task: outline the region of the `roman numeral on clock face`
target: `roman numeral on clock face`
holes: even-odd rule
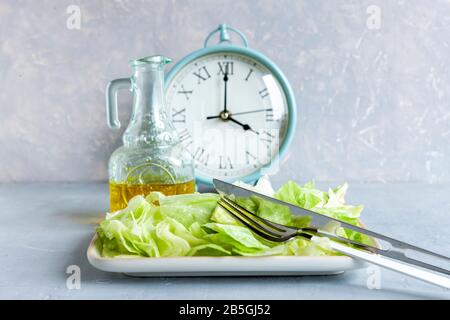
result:
[[[189,129],[183,129],[179,131],[178,130],[178,135],[181,142],[183,143],[187,141],[191,140],[191,136],[188,130]]]
[[[192,138],[188,130],[189,129],[183,129],[179,131],[177,131],[177,132],[183,149],[186,150],[192,157],[192,154],[190,148],[192,146],[193,142]]]
[[[233,165],[230,158],[228,156],[225,161],[223,156],[219,156],[219,169],[233,169]]]
[[[250,77],[254,70],[252,69],[250,69],[247,75],[244,80],[247,81],[248,81]]]
[[[189,96],[193,93],[193,90],[186,90],[184,86],[185,85],[181,85],[181,90],[177,91],[178,94],[183,94],[185,96],[186,100],[189,100]]]
[[[267,88],[262,89],[264,90],[259,91],[259,96],[260,94],[261,98],[265,98],[265,97],[269,96],[269,93]]]
[[[206,67],[207,66],[204,66],[200,68],[199,67],[198,71],[193,73],[193,75],[197,77],[197,84],[199,84],[203,81],[205,81],[212,77],[211,76]]]
[[[205,166],[207,166],[209,161],[209,154],[207,154],[205,153],[205,149],[201,147],[198,147],[195,152],[193,156],[193,157],[197,162],[201,163]]]
[[[255,160],[257,159],[256,156],[255,156],[248,151],[246,151],[246,163],[247,165],[251,163],[251,159]]]
[[[265,114],[265,118],[266,122],[273,122],[274,120],[274,118],[273,109],[267,109]]]
[[[174,111],[172,115],[172,121],[175,123],[185,123],[186,121],[186,110],[187,109],[183,108],[179,110],[174,109]]]
[[[275,139],[275,136],[270,133],[269,132],[264,130],[261,135],[261,136],[260,140],[265,142],[269,144],[271,144],[273,140],[274,137]]]
[[[226,72],[229,75],[233,75],[234,73],[234,62],[217,62],[219,67],[219,70],[218,75],[222,74],[224,76]]]

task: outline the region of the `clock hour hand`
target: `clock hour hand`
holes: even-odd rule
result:
[[[228,121],[229,120],[239,125],[246,131],[251,131],[256,134],[259,135],[259,133],[251,128],[248,124],[244,124],[238,121],[231,117],[228,117]]]

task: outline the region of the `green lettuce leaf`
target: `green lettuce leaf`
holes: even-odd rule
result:
[[[97,229],[98,240],[96,246],[103,256],[110,257],[129,255],[148,257],[194,256],[222,256],[233,255],[252,256],[285,255],[310,256],[336,255],[331,249],[327,238],[315,238],[308,240],[298,237],[282,243],[274,243],[266,240],[255,234],[237,220],[217,204],[220,195],[210,193],[202,194],[197,193],[184,195],[167,196],[158,192],[152,192],[145,197],[137,196],[130,200],[126,209],[107,214],[105,220],[101,222]],[[290,203],[358,226],[363,207],[346,204],[345,197],[348,188],[347,184],[324,192],[316,188],[313,183],[300,185],[292,181],[288,182],[275,192],[267,179],[261,179],[256,186],[249,186],[240,182],[240,186],[251,189]],[[277,223],[299,227],[310,226],[310,217],[292,215],[288,207],[272,203],[257,197],[236,200],[241,206],[261,217]],[[373,244],[372,239],[350,230],[337,229],[339,235],[368,244]]]

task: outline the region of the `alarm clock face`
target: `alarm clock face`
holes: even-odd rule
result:
[[[178,132],[183,146],[193,157],[195,162],[196,176],[232,180],[244,178],[269,165],[276,157],[286,135],[289,115],[286,96],[276,77],[261,62],[237,53],[222,52],[203,56],[185,65],[171,78],[166,88],[166,100],[174,125]]]

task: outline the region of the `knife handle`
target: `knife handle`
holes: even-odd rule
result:
[[[347,255],[354,258],[360,259],[365,261],[391,270],[408,275],[417,279],[448,289],[450,289],[450,278],[436,274],[432,272],[424,270],[423,269],[406,264],[398,262],[390,258],[387,258],[380,255],[367,252],[355,249],[334,241],[330,241],[331,248],[336,251]]]

